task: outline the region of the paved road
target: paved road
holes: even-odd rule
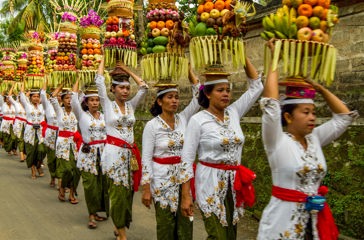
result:
[[[87,228],[88,215],[85,203],[82,182],[78,188],[80,204],[76,205],[72,205],[67,202],[63,203],[57,200],[58,192],[54,189],[49,187],[49,175],[46,168],[45,170],[46,176],[35,180],[30,179],[30,170],[26,168],[25,163],[20,163],[18,157],[11,156],[7,156],[3,149],[0,149],[0,211],[1,215],[0,220],[0,240],[46,240],[50,239],[55,240],[112,240],[116,238],[113,235],[113,227],[111,219],[104,222],[98,223],[97,229],[91,230]],[[133,222],[127,233],[128,239],[135,240],[152,240],[156,239],[154,210],[147,210],[140,202],[140,193],[137,193],[134,198],[133,215]],[[257,224],[244,218],[239,224],[238,233],[238,239],[242,239],[246,240],[255,239],[257,228]],[[206,239],[206,235],[200,215],[196,215],[194,223],[194,240]]]

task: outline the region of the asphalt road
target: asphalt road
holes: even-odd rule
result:
[[[57,199],[58,193],[56,189],[49,187],[50,178],[46,167],[44,168],[45,176],[34,180],[31,179],[30,170],[26,168],[26,164],[19,162],[19,157],[15,156],[8,156],[4,150],[0,148],[0,240],[46,240],[50,239],[55,240],[112,240],[116,238],[113,235],[113,226],[111,218],[104,222],[99,222],[96,229],[91,230],[87,228],[88,216],[87,210],[84,198],[82,183],[78,186],[79,200],[79,204],[73,206],[68,202],[61,202]],[[149,210],[141,204],[141,194],[137,193],[134,197],[133,214],[133,221],[129,230],[127,231],[128,239],[135,240],[152,240],[156,239],[156,224],[155,220],[154,209]],[[238,229],[238,239],[242,239],[246,240],[255,239],[257,230],[257,224],[244,218],[239,222]],[[201,217],[196,209],[197,214],[194,219],[194,240],[206,239],[206,235]]]

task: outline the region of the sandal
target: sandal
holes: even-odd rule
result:
[[[69,198],[69,202],[72,204],[78,204],[79,203],[77,199],[75,198]]]
[[[98,221],[106,221],[107,219],[107,218],[100,216],[99,217],[96,213],[96,215],[94,215],[95,220]]]
[[[88,228],[91,229],[93,229],[97,228],[96,222],[93,218],[92,220],[89,220],[88,224]]]
[[[39,177],[43,177],[45,175],[42,169],[40,167],[38,170],[37,168],[38,174]]]
[[[53,188],[55,187],[55,182],[53,181],[51,181],[49,185],[52,189]]]
[[[59,191],[58,199],[62,202],[65,202],[65,195],[60,192],[62,191]]]
[[[118,237],[119,236],[119,232],[116,230],[113,231],[115,237]]]

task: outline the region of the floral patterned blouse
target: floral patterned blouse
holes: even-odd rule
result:
[[[134,135],[133,128],[135,121],[134,110],[147,93],[147,87],[141,87],[135,96],[130,100],[125,103],[125,113],[122,113],[119,107],[115,101],[112,101],[108,98],[105,83],[105,78],[100,75],[96,75],[95,81],[97,86],[101,104],[104,114],[106,126],[106,132],[107,134],[125,141],[132,145],[134,142]],[[115,185],[122,185],[127,188],[133,187],[132,174],[130,170],[130,160],[132,155],[131,150],[112,145],[113,144],[106,144],[101,157],[101,164],[103,173],[106,174],[108,178],[112,179]]]
[[[326,174],[327,166],[321,147],[326,145],[340,136],[352,122],[356,113],[344,114],[334,114],[331,120],[315,128],[312,133],[306,136],[307,146],[307,150],[289,134],[283,131],[281,124],[281,113],[280,104],[278,100],[267,98],[262,98],[260,104],[263,111],[262,126],[262,131],[264,147],[267,154],[272,174],[273,185],[284,188],[296,190],[311,195],[316,195],[322,180]],[[312,218],[312,226],[314,239],[319,239],[316,226],[317,220],[317,214],[311,214],[305,210],[305,203],[286,202],[272,196],[263,213],[259,228],[258,239],[264,240],[283,239],[304,239],[306,227],[310,217]]]
[[[14,105],[15,111],[15,117],[20,117],[18,118],[26,119],[26,113],[24,108],[20,102],[15,100],[12,98],[10,98],[10,102]],[[14,133],[17,138],[20,138],[21,136],[22,131],[26,124],[26,122],[22,120],[16,118],[14,121],[13,125],[13,129]]]
[[[52,97],[51,96],[50,101],[56,113],[57,117],[57,126],[59,127],[59,131],[63,131],[76,132],[77,130],[77,119],[75,115],[72,111],[69,113],[66,112],[65,108],[60,106],[56,97]],[[70,151],[72,150],[74,156],[77,161],[77,150],[75,142],[72,137],[66,138],[68,137],[62,137],[58,136],[56,142],[56,157],[59,158],[69,161]]]
[[[196,95],[198,92],[198,85],[193,86],[193,98],[189,105],[180,113],[175,115],[175,120],[174,129],[171,129],[169,125],[159,116],[156,117],[149,121],[146,125],[143,132],[142,172],[143,172],[141,185],[149,183],[151,184],[151,190],[154,201],[159,203],[162,208],[170,207],[171,212],[176,212],[178,207],[179,191],[180,182],[179,181],[179,170],[180,164],[160,164],[153,161],[153,157],[162,158],[174,156],[181,156],[184,139],[184,134],[186,130],[187,124],[192,115],[198,111],[200,107],[197,100]]]
[[[236,165],[241,164],[241,157],[243,144],[245,139],[240,124],[240,119],[251,107],[258,98],[263,89],[260,77],[256,80],[249,80],[250,85],[248,90],[237,100],[225,109],[224,118],[223,123],[206,110],[200,112],[194,115],[189,121],[185,135],[185,141],[182,152],[182,163],[180,175],[181,181],[185,182],[193,177],[193,170],[192,165],[195,160],[196,153],[197,151],[199,160],[210,163]],[[229,184],[233,186],[235,175],[235,171],[231,170],[222,170],[198,164],[196,169],[195,178],[196,202],[203,213],[207,218],[213,214],[217,216],[223,226],[227,226],[226,211],[224,204],[224,200],[226,196]],[[238,213],[243,214],[243,206],[237,208],[234,203],[233,220],[234,225],[239,219]],[[233,197],[235,202],[236,194],[233,188],[232,191]]]
[[[16,113],[14,105],[12,103],[10,106],[6,103],[4,103],[2,107],[3,112],[3,116],[5,117],[14,118],[15,118],[15,113]],[[2,123],[1,121],[1,126],[0,131],[5,133],[10,134],[10,128],[13,124],[13,120],[6,120],[3,118]]]
[[[106,140],[106,128],[105,123],[104,116],[101,112],[99,118],[96,118],[91,115],[89,111],[83,111],[80,104],[78,94],[77,92],[74,92],[71,101],[72,109],[76,116],[79,122],[80,129],[84,143],[87,143],[98,140]],[[104,143],[99,143],[101,144],[90,145],[91,149],[89,153],[85,153],[81,151],[82,145],[78,153],[77,167],[82,171],[89,172],[95,175],[101,174],[98,171],[98,156],[97,156],[99,151],[100,157],[103,152],[104,147]]]
[[[20,101],[24,108],[26,112],[26,118],[28,122],[25,127],[24,134],[24,142],[34,145],[35,135],[36,132],[39,142],[39,144],[43,143],[44,140],[42,136],[42,126],[40,125],[40,129],[34,129],[32,124],[40,124],[45,120],[45,115],[43,107],[40,103],[36,106],[30,103],[29,99],[27,98],[23,92],[20,92],[19,97],[20,95]]]
[[[40,93],[41,102],[44,107],[46,117],[47,121],[47,125],[56,126],[57,126],[57,117],[53,107],[50,102],[47,98],[46,93],[46,91],[42,89]],[[51,129],[52,128],[47,128],[45,134],[45,139],[44,141],[45,145],[53,150],[55,149],[56,143],[57,134],[57,130]]]

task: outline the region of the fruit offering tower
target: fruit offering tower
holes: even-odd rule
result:
[[[185,55],[185,49],[188,45],[190,41],[190,36],[188,32],[188,25],[184,20],[184,14],[178,11],[174,0],[166,0],[162,1],[150,0],[147,9],[147,15],[148,23],[145,37],[142,43],[142,47],[140,51],[144,56],[141,62],[143,79],[150,81],[168,82],[172,81],[176,81],[181,78],[187,78],[188,74],[188,60]]]
[[[137,66],[137,47],[136,38],[134,32],[134,25],[133,14],[134,0],[108,0],[107,5],[108,17],[106,21],[106,28],[104,44],[105,52],[105,66],[110,67],[114,67],[117,61],[121,61],[125,64],[134,68],[138,67]]]
[[[58,37],[59,33],[53,33],[52,35],[51,33],[50,39],[47,44],[48,50],[48,55],[46,61],[46,72],[49,74],[53,72],[56,68],[57,62],[57,60],[58,45],[59,45],[57,38],[58,40]],[[52,83],[51,85],[53,85]]]
[[[27,89],[40,88],[42,85],[44,81],[44,75],[45,67],[44,69],[43,51],[43,47],[41,44],[41,38],[39,33],[34,31],[29,31],[28,36],[31,40],[31,41],[28,47],[28,52],[27,56],[28,60],[27,72],[25,84],[25,88]]]
[[[104,21],[100,17],[95,10],[90,10],[87,15],[80,19],[81,33],[81,50],[79,56],[81,60],[81,71],[79,71],[81,83],[81,85],[85,85],[90,83],[94,78],[100,62],[103,56],[101,54],[101,49],[100,38],[101,32],[100,28]]]
[[[256,12],[254,4],[242,1],[232,0],[204,0],[199,2],[196,18],[190,22],[190,32],[192,36],[190,47],[191,63],[194,69],[198,70],[202,70],[208,67],[215,66],[223,66],[225,71],[232,72],[240,70],[245,64],[245,54],[243,38],[247,31],[247,26],[246,24],[247,18],[254,16]]]
[[[277,11],[263,18],[262,23],[265,30],[260,34],[266,41],[273,37],[277,39],[275,45],[273,64],[273,69],[277,68],[279,57],[281,54],[283,61],[283,67],[282,72],[287,78],[295,82],[302,82],[304,78],[310,78],[317,81],[324,82],[328,85],[332,83],[335,74],[337,49],[333,45],[328,44],[333,28],[338,21],[338,8],[330,4],[330,0],[282,0],[282,6]],[[265,73],[270,65],[270,52],[266,47],[265,54]]]
[[[28,64],[27,53],[25,52],[18,52],[17,55],[17,66],[15,78],[16,81],[23,81],[25,79],[25,75],[27,71],[27,62]]]
[[[3,54],[2,63],[3,64],[2,69],[3,74],[2,79],[5,81],[14,81],[15,79],[15,75],[16,65],[14,61],[15,59],[15,54],[16,50],[13,48],[6,48],[2,49]]]

